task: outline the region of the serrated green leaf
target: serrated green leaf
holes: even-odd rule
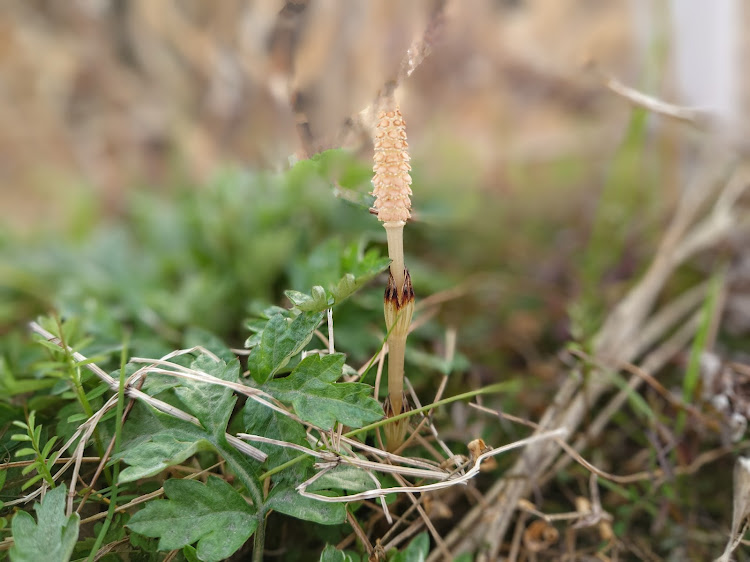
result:
[[[311,340],[314,332],[323,317],[322,313],[313,313],[303,312],[290,321],[281,314],[277,314],[271,318],[262,333],[260,344],[254,347],[248,358],[248,369],[255,380],[260,384],[264,383],[287,364],[292,357],[301,351]]]
[[[379,403],[372,398],[372,386],[360,383],[335,383],[342,373],[345,358],[343,354],[333,354],[321,357],[317,355],[308,356],[286,378],[270,381],[265,388],[279,400],[290,403],[299,417],[306,421],[326,430],[331,429],[337,421],[349,426],[356,428],[383,418],[383,411]]]
[[[308,312],[316,312],[325,310],[333,304],[333,298],[328,295],[322,286],[317,285],[313,287],[310,295],[297,291],[290,290],[284,292],[288,299],[300,310]]]
[[[299,295],[304,295],[305,298],[300,302],[295,302],[295,304],[300,310],[308,312],[318,312],[323,311],[335,304],[333,296],[329,295],[322,286],[316,285],[311,289],[311,295],[306,295],[300,292]]]
[[[218,562],[230,556],[240,548],[255,531],[258,521],[254,508],[226,482],[210,475],[205,485],[197,481],[172,479],[165,481],[164,488],[167,499],[151,501],[130,519],[127,526],[137,533],[150,537],[159,538],[159,550],[175,550],[197,542],[196,553],[199,559],[208,562]]]
[[[41,504],[35,504],[34,508],[37,514],[37,523],[28,512],[17,512],[12,521],[12,530],[14,541],[14,545],[9,552],[12,562],[38,562],[42,560],[52,562],[67,562],[70,558],[78,537],[80,516],[75,512],[67,518],[64,513],[66,494],[66,487],[62,485],[47,492]]]
[[[209,449],[209,443],[198,438],[185,440],[164,433],[160,433],[153,436],[147,441],[126,450],[121,459],[130,466],[121,471],[118,483],[125,483],[156,475],[168,467],[182,463],[200,450]]]
[[[124,483],[155,475],[170,466],[179,464],[200,450],[208,450],[213,448],[209,433],[205,430],[191,423],[177,419],[137,403],[123,428],[123,452],[114,457],[122,460],[129,466],[120,472],[119,483]]]
[[[243,411],[244,426],[247,433],[258,435],[299,445],[308,446],[305,428],[298,422],[248,398]],[[299,456],[299,452],[291,449],[274,445],[261,443],[252,444],[269,455],[266,464],[266,468],[273,468]],[[274,476],[274,481],[278,482],[283,479],[292,478],[298,483],[308,478],[307,472],[312,465],[311,461],[298,463]]]
[[[398,553],[392,558],[390,562],[424,562],[429,552],[429,547],[430,543],[427,531],[416,536],[409,544],[406,549]]]
[[[296,518],[326,525],[342,524],[346,519],[346,508],[344,503],[333,503],[323,502],[302,496],[297,492],[291,484],[283,483],[272,489],[265,503],[265,507]]]
[[[231,389],[214,384],[185,379],[179,379],[179,383],[174,389],[175,393],[185,406],[188,411],[197,417],[206,430],[213,435],[223,435],[225,431],[233,410],[236,399]],[[223,361],[217,361],[207,355],[203,354],[191,363],[190,368],[210,375],[223,380],[234,382],[239,382],[239,362],[236,358],[228,364]]]

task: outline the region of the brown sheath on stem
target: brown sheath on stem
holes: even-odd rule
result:
[[[384,296],[384,313],[388,335],[388,393],[393,414],[398,415],[402,410],[405,344],[414,309],[414,294],[408,270],[404,270],[404,282],[400,289],[396,286],[393,274],[390,275]]]

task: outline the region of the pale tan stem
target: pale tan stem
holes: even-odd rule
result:
[[[391,273],[394,279],[395,285],[398,291],[399,300],[401,300],[404,281],[405,279],[405,268],[403,248],[403,230],[405,225],[405,221],[396,221],[394,222],[387,222],[383,223],[387,235],[388,251],[389,256],[392,261],[390,268]]]
[[[406,336],[394,335],[392,333],[388,340],[388,392],[393,415],[399,415],[402,411],[403,389],[405,348],[406,342]]]

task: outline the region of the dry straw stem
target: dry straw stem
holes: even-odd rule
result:
[[[653,113],[689,124],[701,130],[710,130],[715,124],[715,115],[705,109],[680,106],[666,102],[625,85],[615,77],[603,72],[595,63],[591,62],[587,65],[599,76],[605,86],[611,91],[627,100],[635,106],[643,108]]]
[[[736,460],[733,481],[734,489],[732,526],[730,536],[724,551],[720,558],[716,562],[729,562],[732,553],[740,543],[748,527],[748,518],[750,515],[750,458],[745,457],[741,457]]]
[[[710,248],[726,238],[743,221],[734,211],[734,203],[748,184],[750,177],[747,166],[736,164],[734,156],[708,148],[701,161],[711,162],[686,189],[654,259],[643,277],[609,315],[594,339],[594,356],[611,370],[633,362],[647,349],[657,343],[664,332],[651,328],[654,339],[649,342],[639,336],[649,324],[648,318],[663,287],[676,268],[696,253]],[[472,509],[447,537],[446,542],[455,554],[479,548],[479,552],[490,559],[496,557],[519,501],[550,467],[562,450],[558,443],[548,441],[526,448],[505,479],[498,481],[485,495],[486,502],[494,506],[495,517],[489,520],[481,516],[488,510],[485,503]],[[601,368],[596,370],[584,386],[580,377],[571,376],[564,383],[539,422],[540,431],[555,427],[567,427],[573,433],[582,423],[591,405],[613,386]],[[674,315],[672,325],[657,314],[665,330],[678,324],[682,315]],[[648,373],[655,365],[642,365]],[[705,211],[712,197],[715,201],[709,210]],[[439,555],[434,553],[429,560],[435,560]],[[658,364],[665,359],[660,355]]]

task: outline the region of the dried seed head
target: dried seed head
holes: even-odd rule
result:
[[[404,270],[404,281],[400,291],[392,274],[390,274],[384,296],[384,314],[387,328],[392,336],[397,337],[406,336],[412,319],[415,301],[413,288],[408,270]]]
[[[410,197],[412,193],[410,186],[412,182],[410,174],[411,167],[409,163],[408,144],[406,138],[405,123],[397,106],[394,110],[379,112],[374,142],[373,190],[372,194],[376,197],[374,207],[377,211],[378,219],[383,222],[406,222],[410,217],[411,202]]]

